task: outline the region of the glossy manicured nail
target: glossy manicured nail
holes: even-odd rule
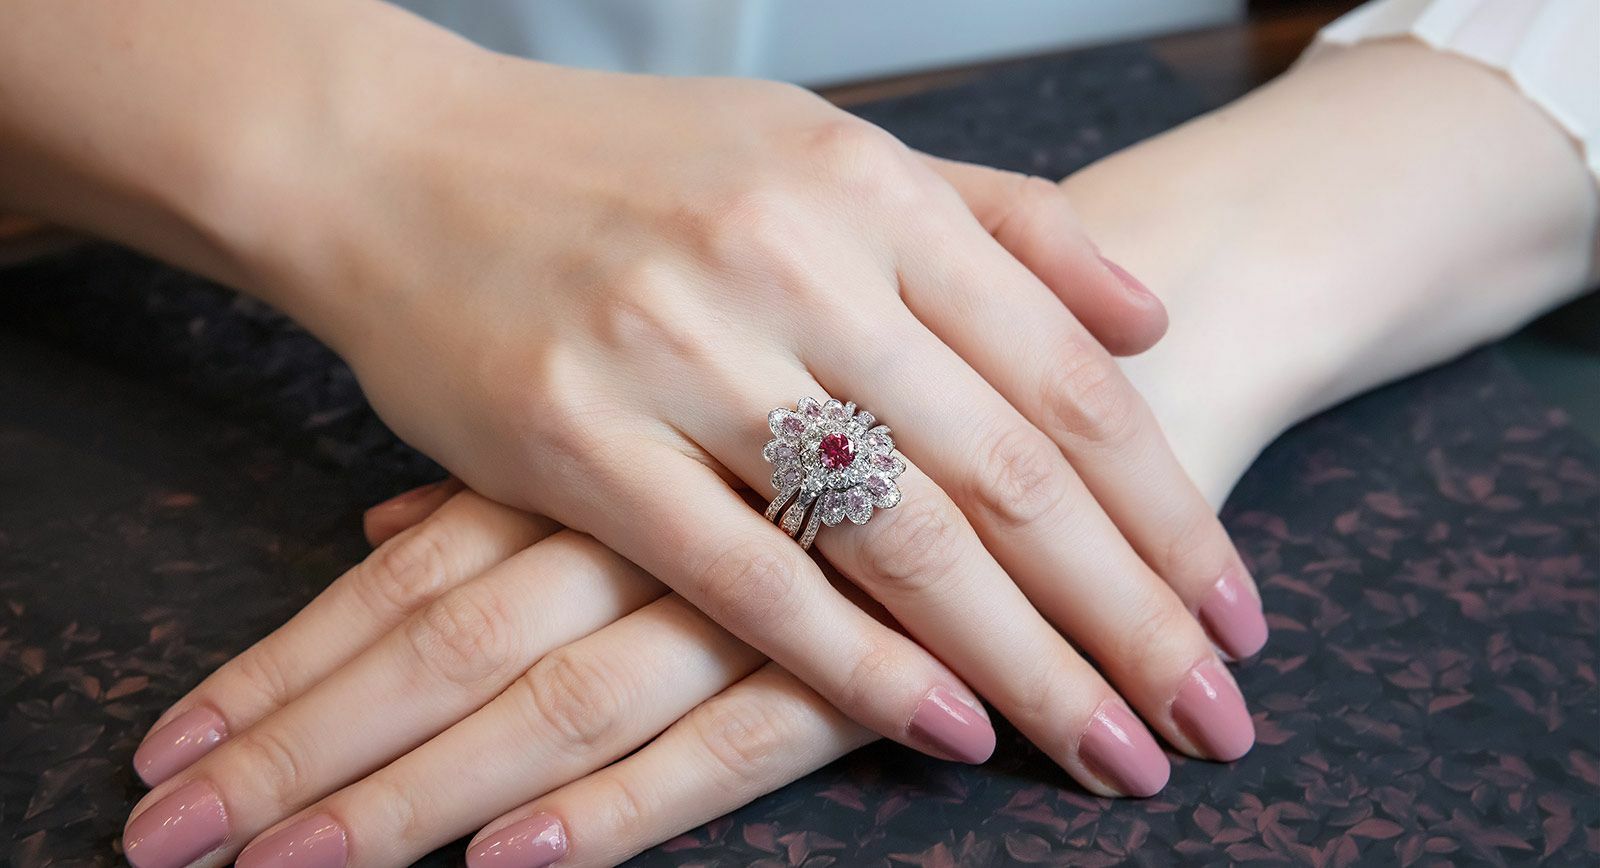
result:
[[[907,728],[912,739],[922,743],[942,754],[967,763],[977,764],[986,761],[993,752],[996,742],[996,735],[988,720],[978,711],[959,699],[956,695],[940,686],[930,691],[918,705]]]
[[[235,864],[239,868],[341,868],[346,864],[348,850],[346,833],[342,827],[327,815],[319,814],[298,821],[265,838],[253,843],[240,854]]]
[[[1226,654],[1237,660],[1245,659],[1259,652],[1267,641],[1268,631],[1261,602],[1248,588],[1244,576],[1239,568],[1230,568],[1216,583],[1199,608],[1200,619],[1213,640]]]
[[[1239,758],[1249,751],[1254,741],[1253,723],[1241,694],[1218,660],[1208,659],[1195,666],[1186,676],[1171,706],[1171,713],[1177,725],[1200,750],[1212,758],[1222,761],[1231,761]]]
[[[1162,751],[1140,721],[1121,702],[1107,698],[1096,710],[1079,743],[1079,756],[1087,767],[1113,789],[1130,796],[1146,797],[1158,793],[1169,780],[1170,765]]]
[[[1101,255],[1099,258],[1103,265],[1114,275],[1127,291],[1136,296],[1147,299],[1155,298],[1154,294],[1140,281],[1118,264]]]
[[[557,818],[549,814],[540,813],[504,828],[470,848],[466,858],[467,868],[541,868],[554,864],[567,853],[567,842],[564,828]]]
[[[226,725],[220,715],[208,708],[200,707],[183,713],[150,733],[136,751],[133,762],[136,771],[147,786],[154,787],[190,765],[206,754],[227,737]]]
[[[178,788],[134,818],[124,832],[123,841],[126,859],[136,868],[182,868],[226,843],[229,834],[228,822],[224,806],[216,791],[205,781],[194,781]]]

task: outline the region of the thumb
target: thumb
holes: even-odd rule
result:
[[[1132,355],[1148,349],[1160,339],[1167,327],[1166,309],[1153,293],[1124,269],[1100,255],[1086,234],[1062,189],[1056,184],[1042,178],[924,155],[930,166],[955,188],[975,217],[998,242],[1051,289],[1107,350],[1117,355]]]

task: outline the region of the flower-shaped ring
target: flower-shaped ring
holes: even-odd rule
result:
[[[902,495],[894,480],[906,470],[906,463],[896,455],[888,426],[877,425],[869,412],[857,412],[856,405],[829,399],[824,404],[809,397],[800,399],[795,410],[780,407],[769,414],[769,426],[774,436],[763,448],[764,459],[775,466],[772,483],[777,492],[765,513],[804,548],[810,547],[821,525],[835,526],[847,519],[856,524],[865,524],[875,509],[890,509],[899,503]]]

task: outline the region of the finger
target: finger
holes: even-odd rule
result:
[[[579,524],[673,588],[726,629],[780,663],[857,720],[889,738],[943,758],[980,763],[993,751],[994,733],[977,699],[941,662],[905,636],[878,622],[829,584],[815,562],[781,530],[752,509],[713,469],[684,455],[698,446],[643,446],[630,437],[626,451],[605,449],[596,454],[626,454],[625,465],[595,460],[583,470],[589,483],[574,493],[583,498],[568,509]],[[765,409],[739,427],[758,462]],[[681,402],[725,413],[726,395],[706,401],[686,382]],[[803,374],[788,366],[770,373],[775,382],[810,382]],[[761,379],[748,364],[742,371]]]
[[[904,503],[858,533],[845,535],[824,553],[877,596],[914,635],[930,644],[937,634],[942,658],[1046,752],[1059,757],[1111,691],[1067,648],[1042,653],[1063,643],[1041,612],[1098,662],[1121,694],[1172,743],[1196,756],[1232,760],[1248,748],[1249,715],[1233,692],[1196,724],[1172,706],[1191,673],[1215,661],[1211,644],[1175,594],[1144,563],[1097,504],[1058,449],[904,308],[863,314],[887,351],[861,354],[827,346],[808,360],[824,383],[861,383],[863,399],[896,423],[897,441],[951,497],[983,539],[969,562],[943,575],[953,547],[928,529],[933,499],[906,489]],[[930,606],[935,617],[951,607],[967,619],[977,609],[1003,614],[1007,628],[1029,638],[1008,648],[985,635],[969,657],[956,657],[949,638],[962,629],[955,617],[932,633],[920,606]],[[890,550],[912,549],[912,571],[897,563],[888,573],[871,571],[875,534],[888,534]],[[1153,745],[1149,751],[1121,757],[1129,774],[1159,765]],[[923,538],[897,539],[898,523],[914,520]],[[1070,678],[1079,688],[1066,697],[1040,693]],[[1066,769],[1082,775],[1081,757],[1065,756]],[[846,564],[859,558],[870,564],[864,577]]]
[[[1097,714],[1123,705],[1112,689],[1038,612],[984,546],[955,502],[915,465],[895,458],[904,471],[896,479],[901,496],[897,506],[870,511],[865,527],[846,524],[822,532],[815,541],[830,563],[879,602],[925,647],[937,649],[940,658],[1048,754],[1092,790],[1105,794],[1149,795],[1166,783],[1168,763],[1153,740],[1130,713],[1119,714],[1129,723],[1128,737],[1114,753],[1099,757],[1081,755],[1084,734],[1096,726]],[[722,432],[701,432],[711,450],[742,478],[753,478],[767,465],[747,447],[752,436],[734,425]],[[935,376],[906,385],[907,393],[932,392],[951,400],[960,397]],[[835,419],[836,400],[819,407],[801,401],[801,418]],[[863,464],[875,467],[880,446],[860,435]],[[783,439],[789,414],[774,414],[773,431]],[[892,330],[881,333],[890,346],[904,345]],[[877,327],[884,327],[884,316],[871,317]],[[923,737],[945,737],[944,731],[934,730]],[[742,416],[758,415],[747,405]],[[1114,761],[1117,775],[1105,773]],[[822,499],[817,512],[829,508]],[[912,319],[901,307],[901,318]]]
[[[1060,186],[1046,179],[962,162],[926,157],[928,164],[958,192],[973,216],[1004,249],[1046,284],[1110,353],[1131,356],[1147,350],[1159,340],[1167,328],[1167,312],[1157,297],[1140,281],[1117,264],[1103,257],[1088,237]]]
[[[604,766],[647,742],[689,711],[762,665],[761,655],[714,624],[677,595],[670,595],[544,657],[490,704],[391,765],[333,795],[253,844],[238,860],[246,868],[267,863],[265,854],[296,849],[307,832],[320,835],[331,822],[348,838],[351,868],[406,864],[480,826],[489,817]]]
[[[233,733],[241,732],[331,673],[402,620],[409,613],[554,531],[554,523],[497,504],[469,492],[455,495],[419,525],[395,536],[332,584],[282,626],[225,664],[163,714],[134,755],[134,767],[146,784],[153,787],[200,758]]]
[[[771,663],[699,706],[633,755],[573,782],[489,823],[467,848],[468,868],[540,868],[558,861],[564,867],[616,865],[647,848],[729,812],[820,767],[877,738],[780,668]]]
[[[363,531],[370,545],[376,547],[400,532],[418,523],[430,515],[465,486],[453,476],[442,480],[412,489],[369,508],[363,515]]]
[[[235,849],[271,824],[321,796],[381,766],[484,705],[538,658],[633,611],[664,591],[659,584],[583,535],[565,530],[533,546],[476,579],[446,593],[326,679],[149,794],[136,809],[125,835],[129,857],[138,865],[164,863],[171,853],[167,846],[143,846],[147,836],[173,822],[168,796],[190,785],[206,786],[227,809],[222,841]]]
[[[1199,618],[1218,647],[1237,660],[1256,654],[1267,640],[1267,629],[1256,590],[1236,550],[1209,503],[1188,476],[1167,443],[1152,413],[1118,367],[1036,280],[960,215],[971,245],[950,245],[963,251],[960,255],[931,250],[925,259],[907,264],[905,298],[915,315],[1060,448],[1124,536]]]

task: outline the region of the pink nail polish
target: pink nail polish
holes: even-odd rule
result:
[[[466,858],[467,868],[544,868],[555,863],[566,854],[568,848],[564,827],[553,815],[540,813],[506,827],[487,837],[469,850]]]
[[[341,868],[346,864],[348,851],[347,837],[343,828],[326,814],[317,814],[298,821],[251,845],[240,854],[235,862],[236,868]]]
[[[1170,777],[1170,763],[1145,727],[1122,703],[1108,698],[1097,708],[1079,742],[1078,755],[1089,769],[1115,790],[1129,796],[1146,797],[1156,794],[1164,787]]]
[[[1236,567],[1225,571],[1199,608],[1200,619],[1215,643],[1232,658],[1240,660],[1253,656],[1261,650],[1268,638],[1268,630],[1260,601],[1248,588],[1241,570]]]
[[[181,714],[149,734],[136,751],[133,763],[136,771],[147,786],[154,787],[186,768],[209,752],[227,737],[226,725],[220,715],[208,708],[198,707]]]
[[[1177,725],[1202,752],[1217,760],[1230,761],[1240,758],[1252,747],[1254,739],[1253,723],[1240,693],[1220,663],[1213,658],[1195,665],[1186,676],[1171,706],[1171,713]]]
[[[973,764],[983,763],[992,755],[996,742],[996,735],[991,725],[983,715],[943,687],[936,687],[927,694],[917,707],[909,723],[908,732],[912,739],[926,745],[942,755]]]
[[[182,868],[223,845],[229,836],[228,821],[223,803],[214,789],[205,781],[193,781],[178,788],[134,818],[124,832],[123,841],[126,859],[136,868]]]
[[[1145,298],[1155,298],[1154,294],[1140,281],[1118,264],[1100,254],[1099,258],[1103,265],[1114,275],[1127,291],[1137,296]]]

